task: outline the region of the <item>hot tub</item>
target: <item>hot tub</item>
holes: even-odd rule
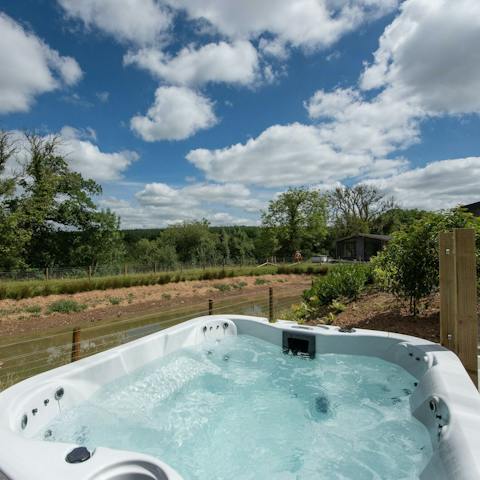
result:
[[[386,479],[459,480],[480,479],[480,396],[456,355],[438,345],[415,337],[366,330],[346,331],[330,326],[309,327],[282,321],[270,325],[265,318],[225,315],[198,318],[18,383],[0,394],[0,477],[16,480],[60,479],[109,480],[274,479]]]

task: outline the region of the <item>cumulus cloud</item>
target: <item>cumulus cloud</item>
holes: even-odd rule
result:
[[[190,18],[208,21],[220,33],[232,38],[253,38],[267,32],[281,43],[304,47],[308,49],[325,47],[337,41],[341,36],[367,22],[393,11],[398,4],[398,0],[302,0],[298,2],[290,0],[265,0],[259,1],[251,0],[240,2],[229,2],[222,0],[166,0],[173,8],[185,10]]]
[[[171,25],[171,14],[155,0],[57,0],[68,17],[81,20],[87,28],[94,27],[113,37],[119,41],[142,45],[155,43],[161,41]]]
[[[231,207],[240,208],[248,212],[254,212],[258,213],[260,209],[264,207],[264,202],[252,196],[251,192],[246,186],[239,184],[222,184],[200,183],[192,184],[181,187],[175,188],[163,183],[151,183],[146,185],[143,189],[136,194],[137,201],[145,206],[168,207],[178,211],[182,209],[203,208],[208,205],[213,206],[223,206],[228,205]]]
[[[64,86],[72,86],[82,78],[82,70],[78,64],[73,58],[66,56],[61,56],[57,51],[52,49],[33,33],[26,30],[19,24],[5,14],[0,13],[0,114],[28,111],[38,95],[55,90]]]
[[[259,210],[264,207],[266,200],[261,200],[252,194],[248,188],[239,184],[215,184],[199,183],[178,187],[173,187],[164,183],[151,183],[145,185],[135,196],[135,201],[129,201],[113,198],[102,199],[99,203],[102,207],[112,209],[122,217],[122,227],[137,228],[144,228],[165,226],[185,221],[191,221],[206,218],[214,225],[237,225],[256,224]]]
[[[480,49],[480,2],[476,0],[406,0],[401,7],[401,12],[386,29],[380,39],[379,47],[375,53],[373,63],[366,68],[361,79],[361,85],[364,89],[383,88],[395,89],[397,95],[415,102],[428,112],[443,114],[480,112]]]
[[[245,142],[214,150],[198,148],[187,153],[187,159],[214,181],[237,181],[249,184],[280,186],[317,183],[330,184],[336,181],[364,179],[382,175],[407,179],[408,161],[398,156],[398,152],[420,141],[422,122],[434,116],[476,112],[480,111],[480,58],[477,49],[464,46],[480,44],[480,4],[475,0],[462,0],[458,2],[419,0],[406,0],[402,5],[400,13],[386,29],[380,40],[373,64],[366,68],[360,80],[362,90],[355,88],[337,88],[331,91],[319,90],[304,104],[313,125],[294,124],[270,126],[256,137]],[[364,90],[373,88],[380,89],[369,96]]]
[[[406,161],[402,159],[389,159],[385,157],[400,148],[404,148],[419,140],[419,125],[416,119],[417,108],[392,96],[386,92],[371,100],[364,100],[358,91],[338,89],[332,92],[318,91],[305,105],[311,118],[324,120],[319,125],[304,125],[299,123],[271,126],[255,138],[226,148],[213,150],[195,149],[187,153],[187,159],[206,174],[207,178],[217,181],[237,181],[269,186],[281,186],[317,183],[328,183],[353,177],[372,175],[372,171],[395,172],[405,167]]]
[[[258,54],[250,42],[241,40],[230,44],[223,41],[216,43],[209,43],[197,49],[191,46],[181,49],[175,57],[169,57],[160,50],[153,48],[142,49],[127,53],[124,59],[125,64],[135,64],[149,71],[157,77],[172,84],[194,86],[200,86],[210,82],[221,82],[242,85],[252,84],[256,80],[258,73]]]
[[[44,139],[50,139],[55,136],[58,140],[58,152],[63,155],[72,170],[80,173],[86,178],[90,178],[100,181],[113,181],[121,179],[125,171],[131,164],[139,159],[139,155],[133,151],[126,150],[108,153],[101,151],[97,144],[97,133],[91,128],[79,129],[69,126],[65,126],[58,132],[45,135]],[[8,132],[17,149],[17,155],[11,159],[7,167],[7,174],[20,173],[25,163],[28,150],[28,143],[23,132],[16,130]]]
[[[61,143],[60,148],[72,169],[81,173],[88,178],[92,178],[99,181],[111,181],[121,179],[124,171],[135,161],[139,159],[138,153],[132,151],[126,150],[110,153],[102,152],[98,146],[91,141],[96,141],[96,135],[94,131],[90,129],[85,132],[65,125],[60,132],[60,137]]]
[[[144,116],[140,115],[134,116],[130,123],[131,129],[143,139],[150,142],[162,140],[182,140],[194,135],[198,130],[209,128],[216,124],[217,120],[210,100],[201,94],[185,87],[163,86],[156,90],[154,103]]]
[[[429,163],[424,167],[414,169],[381,179],[373,179],[366,182],[376,186],[387,194],[394,196],[397,201],[406,207],[415,208],[424,208],[434,210],[453,207],[460,204],[468,204],[477,201],[480,190],[480,157],[470,157],[466,158],[443,160]]]

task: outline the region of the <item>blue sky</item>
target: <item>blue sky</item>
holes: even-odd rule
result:
[[[275,0],[235,2],[226,0],[28,0],[12,2],[0,1],[0,127],[6,131],[37,130],[41,135],[58,134],[71,167],[100,182],[105,192],[97,203],[120,214],[123,227],[153,227],[206,216],[213,224],[255,224],[268,199],[289,187],[301,185],[327,190],[339,184],[372,183],[404,206],[437,209],[480,200],[480,94],[480,3],[475,0]]]

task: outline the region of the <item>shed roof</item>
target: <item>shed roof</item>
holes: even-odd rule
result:
[[[386,235],[370,234],[361,233],[353,235],[352,235],[338,239],[335,241],[338,242],[343,241],[360,237],[374,239],[378,240],[387,241],[391,240],[391,236]]]

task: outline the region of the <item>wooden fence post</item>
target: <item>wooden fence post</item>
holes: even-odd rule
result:
[[[93,266],[89,265],[88,270],[88,279],[91,280],[92,274],[92,267]]]
[[[80,359],[80,328],[76,327],[73,329],[72,336],[72,343],[71,358],[71,362],[74,362]]]
[[[208,301],[208,314],[211,315],[213,314],[213,301],[214,300],[210,299]]]
[[[45,269],[45,280],[47,280],[48,282],[49,278],[49,269],[47,266]]]
[[[272,323],[274,322],[274,313],[273,294],[273,287],[269,287],[269,322]]]
[[[457,338],[455,330],[456,322],[456,292],[455,251],[455,240],[453,232],[442,232],[439,237],[440,275],[440,341],[441,345],[455,351]]]
[[[124,264],[124,275],[126,276],[128,272],[128,269],[127,264]]]
[[[455,342],[457,353],[475,385],[478,389],[478,333],[477,300],[476,262],[475,231],[472,229],[454,229],[455,241],[455,266],[457,283],[456,293],[457,297],[456,302],[456,340]]]

